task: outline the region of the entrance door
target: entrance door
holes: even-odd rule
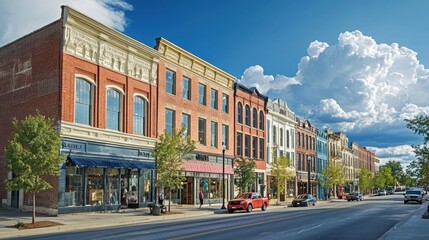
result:
[[[12,191],[11,194],[11,207],[13,208],[17,208],[18,210],[19,206],[19,191]]]
[[[184,204],[194,204],[193,191],[193,178],[191,177],[187,177],[185,182],[183,182],[183,187],[181,197],[181,203]]]

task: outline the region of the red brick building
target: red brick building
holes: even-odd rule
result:
[[[237,83],[235,86],[235,110],[236,124],[234,125],[235,141],[235,157],[238,158],[251,159],[255,161],[256,165],[255,169],[256,181],[253,187],[249,191],[259,191],[263,196],[267,196],[266,181],[266,131],[266,122],[268,97],[261,94],[259,92],[255,87],[249,88]]]
[[[316,127],[311,124],[309,120],[305,120],[297,119],[296,132],[296,154],[297,186],[298,194],[310,193],[311,194],[316,195],[317,191],[316,166]],[[308,175],[310,172],[310,189],[308,189]]]
[[[7,45],[0,48],[0,80],[2,84],[0,90],[1,112],[0,123],[0,130],[3,137],[0,141],[0,150],[4,148],[11,134],[13,118],[21,119],[38,109],[40,113],[54,119],[61,136],[61,154],[67,158],[67,162],[60,167],[60,176],[48,178],[53,189],[36,195],[37,212],[61,213],[117,209],[121,207],[141,207],[155,200],[154,182],[154,159],[149,156],[156,141],[157,131],[157,69],[160,55],[157,51],[105,26],[70,8],[64,7],[60,19]],[[24,209],[32,205],[30,196],[20,191],[5,191],[4,181],[0,181],[0,198],[3,204]],[[11,173],[5,172],[5,158],[0,154],[0,178],[13,177]]]

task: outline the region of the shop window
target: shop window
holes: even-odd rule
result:
[[[81,168],[74,166],[68,166],[66,170],[66,184],[64,198],[64,205],[67,206],[82,206],[83,204],[83,193],[84,185],[83,187],[84,179],[84,175],[83,168]]]
[[[87,169],[88,179],[87,187],[86,204],[89,205],[99,205],[103,204],[103,178],[104,180],[103,173],[104,168],[89,168]]]
[[[107,182],[106,191],[106,204],[110,204],[115,205],[119,204],[120,199],[119,196],[119,173],[118,169],[106,169],[106,184]]]

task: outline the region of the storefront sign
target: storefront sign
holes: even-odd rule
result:
[[[151,154],[149,151],[139,150],[138,152],[138,156],[145,157],[149,158]]]
[[[83,143],[79,143],[66,141],[62,141],[62,143],[61,148],[63,149],[76,150],[84,152],[85,150],[85,144]]]
[[[205,161],[209,161],[209,156],[207,155],[200,154],[196,154],[195,158],[196,160]]]

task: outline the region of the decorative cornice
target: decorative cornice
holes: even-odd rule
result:
[[[157,84],[157,71],[160,55],[157,51],[131,38],[108,27],[78,12],[67,6],[63,6],[63,28],[64,26],[63,52],[81,59],[145,82],[155,85]]]
[[[188,70],[203,77],[227,88],[233,90],[234,86],[235,77],[216,67],[192,54],[163,38],[158,38],[156,48],[161,55],[167,60]]]
[[[73,123],[62,121],[59,124],[59,128],[60,136],[70,138],[89,141],[103,142],[103,143],[120,145],[130,147],[148,148],[150,149],[154,148],[157,139],[143,136],[139,135],[130,134],[104,129],[96,128],[89,126]]]

